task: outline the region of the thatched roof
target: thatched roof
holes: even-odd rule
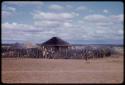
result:
[[[71,45],[69,43],[57,37],[52,37],[52,38],[42,44],[43,45],[58,46],[66,46]]]

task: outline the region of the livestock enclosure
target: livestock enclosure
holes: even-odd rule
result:
[[[66,48],[64,46],[64,49],[62,45],[60,49],[59,47],[58,50],[54,47],[50,46],[39,45],[41,46],[38,46],[34,48],[21,48],[21,47],[19,48],[11,46],[9,47],[3,47],[2,50],[2,57],[5,58],[9,57],[10,58],[15,58],[13,57],[20,58],[37,58],[52,59],[82,59],[97,58],[109,57],[110,56],[117,53],[113,46],[100,46],[96,45],[98,46],[90,45],[81,45],[83,46],[77,45],[72,45]]]

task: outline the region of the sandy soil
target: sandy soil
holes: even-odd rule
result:
[[[68,60],[62,59],[40,59],[24,58],[20,59],[14,58],[2,58],[2,82],[5,83],[122,83],[123,81],[123,56],[118,56],[120,57],[97,59],[92,59],[87,61],[83,60],[78,60],[66,59]]]

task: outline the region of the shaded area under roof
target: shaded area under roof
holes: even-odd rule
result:
[[[55,46],[67,46],[71,45],[67,42],[57,37],[53,37],[47,41],[43,43],[42,44],[42,45]]]

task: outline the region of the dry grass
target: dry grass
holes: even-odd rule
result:
[[[2,82],[5,83],[122,83],[123,81],[123,56],[118,56],[120,57],[114,57],[99,59],[92,59],[87,61],[87,62],[84,60],[62,59],[38,59],[24,58],[20,59],[14,58],[2,58]]]

